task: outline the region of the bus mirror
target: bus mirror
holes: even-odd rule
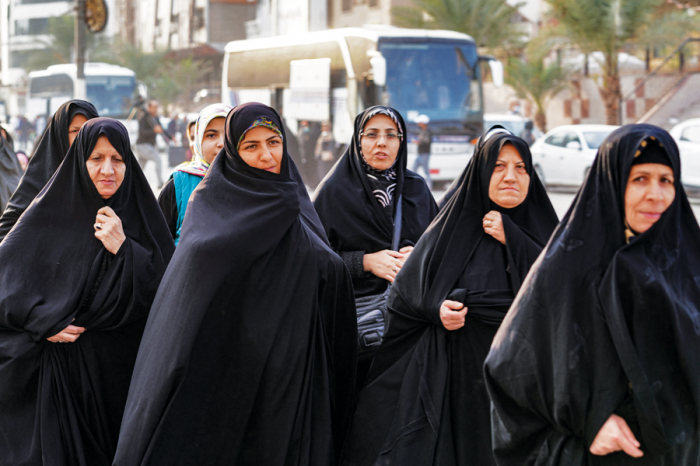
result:
[[[370,62],[372,69],[373,80],[375,85],[382,87],[386,85],[386,60],[382,55],[378,55],[371,58]]]
[[[500,88],[504,83],[504,69],[503,65],[500,61],[493,59],[488,61],[491,72],[493,82],[495,87]]]

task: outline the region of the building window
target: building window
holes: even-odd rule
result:
[[[69,3],[67,2],[74,3],[70,0],[19,0],[18,4],[30,4],[51,3],[59,3],[57,2]]]
[[[369,0],[369,7],[378,7],[379,5],[379,0]]]
[[[342,11],[350,11],[352,8],[352,4],[353,0],[342,0]]]
[[[15,21],[15,35],[35,35],[44,34],[48,32],[49,18],[32,18],[30,19],[21,19]]]

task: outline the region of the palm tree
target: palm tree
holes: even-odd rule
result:
[[[584,53],[602,52],[603,61],[600,65],[602,70],[601,83],[598,87],[605,106],[607,124],[620,124],[620,110],[619,106],[621,98],[620,78],[618,66],[618,54],[622,51],[633,51],[635,47],[647,42],[651,32],[659,29],[662,22],[674,21],[678,24],[677,19],[666,13],[658,15],[658,9],[665,0],[547,0],[551,7],[550,13],[553,20],[557,23],[556,32]],[[676,26],[675,30],[679,38],[687,32]]]
[[[506,67],[506,83],[514,89],[520,98],[527,98],[535,104],[536,110],[534,120],[538,128],[543,132],[547,132],[547,123],[545,110],[549,100],[562,90],[567,87],[572,73],[568,68],[561,66],[556,60],[546,64],[546,58],[550,50],[547,43],[540,44],[535,41],[526,49],[524,58],[509,57]]]
[[[413,0],[414,6],[410,7],[394,7],[392,11],[393,21],[396,26],[425,29],[446,29],[466,33],[473,37],[478,46],[490,48],[506,48],[521,43],[523,39],[523,32],[512,24],[512,20],[521,4],[510,6],[503,0]]]
[[[75,20],[73,15],[66,15],[49,18],[47,33],[47,39],[37,39],[44,44],[45,48],[33,52],[23,67],[29,71],[40,69],[44,69],[51,65],[68,63],[72,63],[72,57],[74,38],[74,26]],[[91,34],[86,34],[86,52],[88,55],[94,50],[99,49],[104,41],[103,36]]]

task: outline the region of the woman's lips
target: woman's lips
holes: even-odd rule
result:
[[[640,214],[644,216],[646,218],[652,220],[658,220],[660,217],[662,213],[648,212],[640,212]]]
[[[376,157],[381,159],[388,158],[388,154],[381,152],[379,152],[375,154],[375,158]]]
[[[276,166],[271,166],[273,167],[264,168],[265,171],[274,172],[276,168]]]

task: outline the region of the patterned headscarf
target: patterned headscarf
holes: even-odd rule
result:
[[[194,129],[194,143],[192,147],[193,151],[192,160],[184,163],[177,167],[176,170],[203,177],[206,173],[209,167],[209,163],[207,163],[202,154],[202,143],[207,127],[211,121],[217,118],[226,118],[232,107],[221,103],[217,103],[206,107],[199,113]]]
[[[257,127],[264,127],[269,129],[276,133],[282,140],[285,140],[279,128],[268,118],[264,117],[260,117],[254,121],[248,129],[246,129],[240,137],[237,143],[236,149],[239,150],[240,146],[244,139],[246,134],[251,130]]]

